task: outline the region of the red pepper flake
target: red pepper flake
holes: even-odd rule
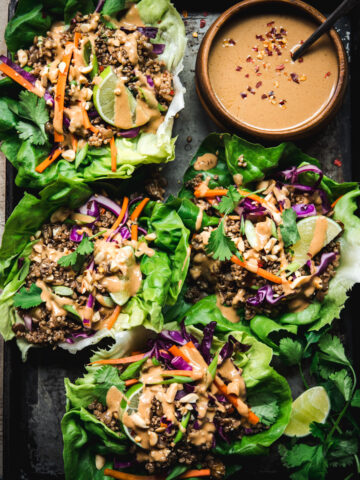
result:
[[[231,45],[235,45],[236,43],[233,39],[229,39],[229,44]]]
[[[257,66],[255,68],[255,73],[258,73],[260,68],[261,67]]]
[[[249,62],[253,62],[253,60],[251,56],[249,55],[246,60],[246,62],[251,63]]]
[[[272,29],[271,27],[270,33],[273,35],[275,35],[277,31],[275,27],[273,27]]]
[[[285,65],[284,64],[280,64],[282,65],[279,65],[275,67],[276,71],[281,71],[285,69]]]
[[[185,9],[182,13],[183,18],[187,18],[188,17],[188,13]]]
[[[206,21],[203,19],[201,19],[200,22],[200,28],[204,28],[206,25]]]
[[[264,39],[263,35],[258,35],[254,36],[257,37],[255,38],[261,41],[265,41],[265,37]]]
[[[256,52],[258,52],[258,47],[252,47],[252,51],[253,50]]]
[[[263,73],[259,72],[255,74],[258,76],[261,76],[262,74]]]
[[[303,61],[303,57],[299,57],[298,61],[299,63],[303,63],[304,59]]]
[[[258,88],[262,86],[262,81],[258,81],[256,84],[256,88]]]
[[[300,44],[301,46],[304,42],[302,39],[300,42]]]
[[[294,73],[290,73],[290,76],[293,81],[298,84],[300,83],[299,80],[298,74]]]
[[[286,103],[286,100],[284,99],[280,101],[279,104],[280,105],[282,106],[283,105]]]
[[[257,265],[260,269],[261,268],[264,266],[264,263],[260,262],[259,261]]]
[[[236,69],[236,71],[241,71],[242,69],[242,67],[241,66],[237,66]]]
[[[99,69],[101,73],[105,68],[105,66],[100,66]]]
[[[245,77],[248,78],[249,78],[249,74],[246,74]]]
[[[282,27],[280,29],[280,33],[283,35],[287,35],[287,31]]]
[[[267,97],[267,95],[266,94],[262,94],[261,99],[266,99]]]
[[[244,93],[239,94],[242,96],[240,97],[244,99],[248,96],[246,95],[248,94]]]
[[[272,51],[269,50],[268,47],[265,47],[265,50],[268,56],[272,56],[273,55]]]
[[[342,166],[342,162],[341,160],[337,158],[338,159],[335,159],[333,163],[334,163],[335,166],[340,167]]]
[[[267,27],[269,27],[273,25],[274,25],[275,21],[269,21],[271,22],[267,23]]]
[[[326,78],[330,76],[331,74],[332,73],[328,71],[325,75],[324,78]]]
[[[171,90],[170,93],[171,96],[174,96],[175,93],[174,90]]]

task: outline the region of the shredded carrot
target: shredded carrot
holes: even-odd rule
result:
[[[194,192],[194,196],[197,198],[199,198],[204,197],[204,198],[220,196],[224,196],[227,194],[228,190],[223,188],[217,188],[215,189],[209,189],[204,192],[202,190],[198,189],[197,188]]]
[[[42,162],[38,165],[35,169],[36,172],[41,173],[49,166],[59,157],[63,150],[60,148],[58,149],[57,149],[53,152]]]
[[[169,348],[169,352],[174,356],[180,357],[188,363],[190,363],[190,359],[187,356],[180,348],[175,345],[173,345],[173,346]]]
[[[81,33],[79,32],[75,32],[74,37],[74,42],[75,48],[78,48],[79,46],[79,42],[81,38]]]
[[[138,204],[132,213],[130,217],[131,220],[133,221],[137,220],[142,211],[148,202],[149,202],[150,198],[146,197]]]
[[[166,424],[161,422],[160,427],[165,428],[169,425]]]
[[[129,200],[129,198],[128,197],[124,197],[122,207],[119,215],[114,224],[113,224],[111,228],[112,232],[114,230],[119,226],[122,221],[124,217],[128,206]]]
[[[213,205],[217,203],[217,200],[215,198],[211,197],[209,198],[207,198],[208,203],[211,205]]]
[[[130,379],[125,381],[125,386],[131,386],[139,382],[139,379]]]
[[[341,196],[336,199],[331,205],[331,208],[334,208],[338,202],[343,196],[342,194]]]
[[[104,474],[105,476],[109,476],[116,479],[123,480],[160,480],[165,478],[165,477],[157,475],[153,475],[147,476],[132,474],[118,471],[106,468],[104,470]]]
[[[248,416],[248,420],[250,424],[254,425],[258,424],[260,420],[258,416],[250,410],[249,411]]]
[[[54,141],[55,143],[59,143],[64,141],[64,135],[62,134],[60,134],[54,130]]]
[[[55,93],[54,117],[53,121],[54,129],[58,134],[63,134],[63,125],[64,103],[66,83],[71,60],[73,52],[74,44],[69,42],[65,47],[65,52],[60,65],[63,63],[64,67],[61,72],[59,68],[59,70]]]
[[[82,108],[83,122],[85,128],[93,132],[94,133],[98,133],[98,128],[94,127],[91,123],[89,119],[87,111],[84,104],[82,104]]]
[[[214,380],[215,385],[226,398],[235,408],[236,409],[238,409],[238,400],[236,396],[232,394],[229,394],[227,388],[225,384],[220,378],[221,377],[216,376]]]
[[[233,255],[231,258],[231,261],[236,264],[244,268],[245,268],[251,272],[257,274],[257,275],[277,284],[281,284],[283,283],[283,279],[282,278],[275,275],[270,272],[259,267],[254,272],[254,267],[244,260],[244,261],[240,260],[237,256]]]
[[[77,153],[78,142],[77,138],[73,135],[71,135],[72,148],[76,154],[76,151]]]
[[[131,240],[133,240],[137,241],[138,239],[138,226],[137,224],[133,224],[131,227]]]
[[[104,359],[100,360],[90,363],[90,365],[95,364],[108,364],[113,365],[124,364],[128,364],[136,362],[143,359],[145,354],[141,353],[142,354],[135,355],[128,357],[121,358],[115,359]]]
[[[190,470],[184,473],[177,478],[182,479],[186,479],[200,477],[207,477],[211,475],[211,473],[210,469],[205,469],[197,470],[193,469],[195,470]]]
[[[121,310],[121,306],[119,305],[117,305],[112,313],[109,317],[105,322],[104,324],[104,328],[111,329],[112,329],[117,320]]]
[[[131,352],[132,357],[134,355],[136,355],[143,353],[139,351],[138,351],[135,351]]]
[[[33,85],[32,84],[13,69],[5,63],[1,63],[0,66],[0,71],[27,90],[41,97],[43,96],[43,94],[38,88]]]
[[[185,370],[170,370],[166,371],[166,370],[161,373],[164,376],[183,376],[187,377],[194,378],[194,373],[193,371]]]
[[[117,152],[115,140],[114,136],[113,136],[110,141],[111,157],[111,170],[114,172],[116,172],[117,168]]]

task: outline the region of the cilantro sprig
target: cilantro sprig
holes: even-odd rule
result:
[[[108,390],[113,386],[114,386],[123,392],[125,389],[125,383],[120,377],[118,369],[110,365],[104,365],[96,371],[94,375],[96,382],[95,391],[95,395],[100,402],[106,405],[106,398]]]
[[[89,256],[94,250],[94,243],[90,241],[106,232],[104,230],[90,237],[85,235],[79,244],[75,251],[67,255],[62,256],[57,262],[60,266],[67,267],[74,267],[74,270],[80,270],[84,263],[87,256]]]
[[[230,259],[232,255],[236,253],[237,249],[233,241],[226,235],[225,230],[225,217],[220,221],[220,222],[218,227],[211,232],[208,243],[206,246],[207,253],[211,255],[214,259],[222,261]]]
[[[44,302],[41,298],[41,294],[42,290],[36,284],[32,284],[28,290],[24,285],[14,296],[14,306],[24,309],[29,309],[39,305]]]

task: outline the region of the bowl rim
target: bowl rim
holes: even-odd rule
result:
[[[221,103],[212,87],[208,70],[208,59],[213,42],[221,28],[237,14],[255,6],[265,6],[273,4],[287,6],[296,10],[301,10],[303,14],[311,17],[315,22],[319,24],[326,20],[325,16],[312,6],[300,0],[245,0],[234,5],[221,14],[209,28],[201,43],[196,62],[196,89],[201,102],[207,113],[221,128],[228,127],[236,131],[242,130],[250,135],[272,140],[292,139],[304,137],[309,135],[321,127],[332,118],[340,107],[346,90],[348,74],[348,65],[346,52],[340,37],[333,27],[328,33],[334,45],[338,60],[338,80],[332,96],[326,106],[316,115],[299,125],[279,130],[268,130],[246,124],[231,114]]]

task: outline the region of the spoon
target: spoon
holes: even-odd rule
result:
[[[326,20],[326,21],[322,23],[306,41],[294,52],[292,56],[292,60],[295,61],[304,54],[307,49],[321,36],[332,28],[335,22],[340,18],[349,12],[351,9],[360,4],[359,0],[343,0],[343,1]]]

